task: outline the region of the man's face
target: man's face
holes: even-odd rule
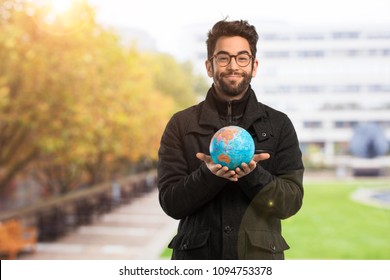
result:
[[[239,99],[244,95],[248,88],[252,78],[255,77],[258,65],[257,59],[256,58],[253,64],[251,59],[248,65],[243,67],[237,64],[235,58],[231,57],[230,63],[225,66],[221,66],[217,63],[217,59],[215,57],[211,60],[206,60],[206,67],[209,77],[212,77],[214,81],[214,85],[218,95],[223,98],[230,100],[235,99]],[[214,52],[214,56],[222,53],[230,55],[247,54],[252,55],[250,49],[249,43],[245,38],[237,36],[232,37],[222,37],[217,40],[216,46]]]

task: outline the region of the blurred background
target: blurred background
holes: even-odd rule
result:
[[[160,138],[167,121],[173,113],[202,101],[211,83],[204,68],[206,56],[205,36],[214,23],[222,19],[245,19],[255,26],[260,36],[258,47],[259,71],[252,85],[260,101],[288,114],[297,130],[306,169],[304,206],[297,216],[285,221],[285,235],[292,249],[286,254],[289,259],[390,259],[390,28],[390,0],[352,1],[348,0],[316,1],[303,0],[291,1],[178,1],[62,0],[0,0],[0,258],[47,259],[127,259],[168,258],[170,251],[164,249],[175,232],[176,222],[165,215],[159,207],[155,186],[155,168]]]

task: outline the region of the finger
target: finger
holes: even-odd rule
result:
[[[229,170],[229,171],[225,173],[224,178],[225,178],[231,181],[237,181],[239,176],[238,176],[234,170]]]
[[[227,179],[229,179],[229,180],[234,182],[238,181],[239,176],[237,175],[235,175],[233,176]]]
[[[259,161],[266,160],[270,158],[270,154],[268,153],[262,153],[258,154],[255,154],[253,158],[253,161],[257,162]]]
[[[197,154],[196,152],[196,157],[201,160],[205,162],[205,163],[209,163],[212,162],[211,156],[209,156],[203,153],[198,152]]]
[[[236,168],[235,173],[236,171],[236,177],[237,179],[245,176],[245,172],[241,169],[240,168]]]
[[[249,172],[253,171],[256,167],[257,166],[257,162],[253,160],[249,163],[248,168],[249,169],[248,172]]]
[[[216,175],[221,176],[219,177],[224,177],[227,175],[225,174],[229,172],[229,171],[228,167],[224,166],[222,168],[222,166],[216,171]]]
[[[248,174],[251,170],[250,166],[248,164],[244,163],[241,164],[241,169],[244,174]],[[254,161],[252,160],[250,163],[251,163]]]
[[[218,173],[221,170],[222,166],[218,164],[219,165],[212,164],[212,163],[210,164],[206,164],[210,171],[214,174],[219,176]]]
[[[206,160],[206,155],[203,153],[198,152],[197,154],[196,152],[196,157],[201,160],[204,161]]]
[[[234,170],[229,170],[229,168],[225,166],[219,170],[217,174],[219,176],[230,180],[231,179],[235,176],[236,176],[236,174]]]

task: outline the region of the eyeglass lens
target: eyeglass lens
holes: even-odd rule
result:
[[[231,59],[233,56],[236,62],[239,66],[244,67],[248,65],[250,63],[251,57],[249,54],[243,53],[245,54],[234,55],[222,54],[218,54],[215,56],[217,64],[223,67],[229,65],[231,61]]]

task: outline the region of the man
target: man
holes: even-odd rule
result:
[[[168,123],[161,140],[159,152],[158,175],[159,201],[163,209],[169,216],[180,220],[177,234],[169,244],[173,251],[172,259],[284,259],[284,250],[289,248],[281,234],[281,220],[292,216],[301,208],[303,196],[303,165],[296,133],[290,119],[284,114],[258,102],[250,84],[257,71],[256,46],[258,38],[255,28],[244,21],[229,21],[223,20],[215,24],[208,34],[207,45],[208,58],[206,62],[207,72],[214,82],[203,102],[175,114]],[[231,170],[214,163],[209,155],[209,145],[214,132],[227,125],[238,125],[249,131],[254,140],[257,153],[249,164],[243,163],[239,169]]]

